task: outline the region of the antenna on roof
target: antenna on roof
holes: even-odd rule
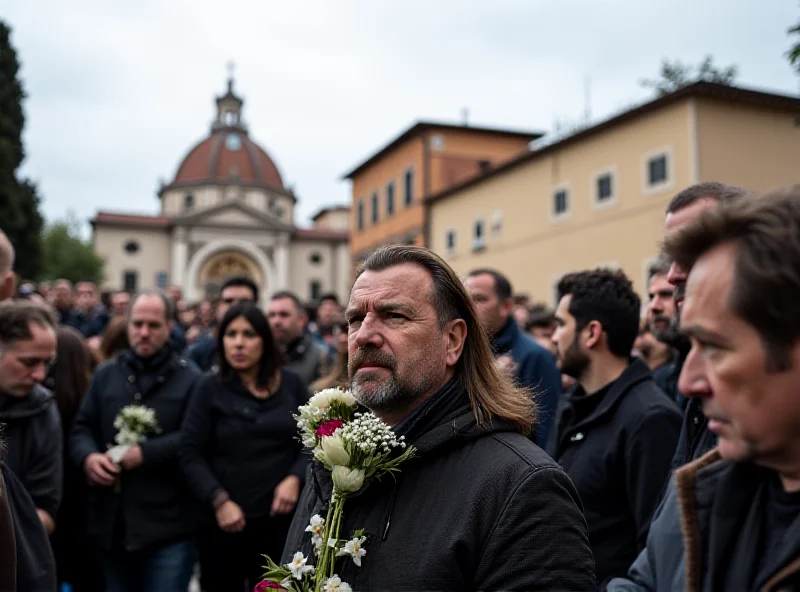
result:
[[[467,107],[463,107],[461,111],[462,121],[462,125],[465,127],[469,126],[469,110]]]
[[[591,120],[591,77],[587,75],[584,80],[585,103],[585,107],[584,114],[585,124],[589,124]]]

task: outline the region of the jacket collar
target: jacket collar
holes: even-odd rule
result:
[[[163,348],[150,358],[143,358],[135,354],[132,349],[125,350],[120,357],[121,362],[130,369],[137,373],[156,373],[163,369],[172,359],[173,351],[168,341]]]
[[[734,555],[733,545],[744,537],[754,536],[749,528],[755,503],[763,488],[767,471],[750,463],[732,463],[722,459],[717,448],[680,468],[674,474],[683,537],[685,560],[685,589],[690,592],[703,590],[705,568],[709,574],[712,586],[721,586],[723,577],[732,583],[731,572],[746,569]],[[760,589],[765,592],[779,589],[779,583],[800,571],[800,518],[795,518],[785,539],[794,542],[783,549],[783,555],[775,559],[774,565],[781,566]],[[700,523],[701,515],[712,522]]]
[[[511,349],[518,336],[521,332],[519,327],[511,314],[504,326],[492,339],[495,353],[504,353]]]
[[[649,369],[640,359],[633,359],[629,365],[617,379],[613,383],[603,397],[603,399],[591,414],[583,420],[571,427],[570,432],[579,430],[597,421],[615,410],[619,402],[632,388],[642,382],[653,379]]]

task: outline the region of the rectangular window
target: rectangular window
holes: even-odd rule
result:
[[[156,279],[155,277],[156,286],[160,289],[166,289],[168,285],[168,272],[161,271],[156,273]]]
[[[474,225],[473,240],[473,250],[479,250],[485,247],[484,239],[485,233],[484,224],[483,220],[477,220]]]
[[[130,293],[135,293],[138,289],[138,272],[134,271],[125,271],[123,275],[123,290]]]
[[[597,177],[596,182],[596,201],[599,203],[603,203],[610,200],[613,196],[612,176],[611,173],[605,173]]]
[[[666,182],[668,178],[668,164],[666,154],[663,154],[653,157],[648,160],[648,185],[652,186],[661,184]]]
[[[315,302],[321,297],[322,289],[321,282],[317,280],[311,280],[309,286],[310,300]]]
[[[413,191],[414,173],[413,168],[409,168],[406,172],[404,176],[404,202],[406,207],[410,206],[413,202]]]
[[[363,230],[364,226],[364,203],[363,198],[360,198],[357,205],[357,224],[358,230]]]
[[[394,181],[392,181],[387,184],[386,191],[386,208],[387,216],[392,216],[394,212]]]
[[[448,252],[452,252],[455,251],[456,243],[456,234],[454,230],[449,230],[446,234],[446,247]]]
[[[379,220],[379,200],[377,192],[374,192],[371,199],[372,214],[371,215],[372,224],[377,224]]]
[[[569,209],[569,195],[567,189],[560,189],[553,194],[553,212],[555,216],[560,216],[566,214]]]

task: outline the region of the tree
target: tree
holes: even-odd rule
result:
[[[22,141],[22,131],[25,123],[22,105],[25,95],[22,85],[18,78],[19,66],[15,50],[11,44],[9,27],[0,20],[0,228],[5,232],[16,251],[15,271],[24,278],[37,279],[41,268],[42,254],[41,234],[44,222],[39,210],[40,203],[35,184],[28,180],[18,178],[17,171],[25,156]]]
[[[102,282],[104,262],[94,251],[91,242],[81,239],[79,223],[70,214],[66,220],[57,221],[46,228],[43,238],[44,264],[41,279],[48,281],[52,281],[59,278],[64,278],[74,282],[85,280],[98,283]]]
[[[694,67],[677,61],[671,62],[666,59],[662,61],[659,78],[655,80],[642,80],[641,85],[654,90],[658,96],[666,95],[696,81],[705,81],[728,85],[733,84],[738,72],[735,64],[721,69],[714,66],[712,56],[708,55],[698,66]]]
[[[790,63],[796,70],[799,75],[800,73],[800,40],[799,38],[787,54]],[[796,25],[788,30],[788,35],[796,35],[800,38],[800,21]]]

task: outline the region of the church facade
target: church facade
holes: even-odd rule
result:
[[[217,115],[208,136],[192,148],[179,166],[173,180],[159,188],[161,211],[156,217],[101,211],[92,219],[94,249],[105,261],[105,290],[136,290],[173,285],[181,286],[186,300],[195,301],[216,296],[223,281],[231,275],[248,275],[262,288],[264,302],[276,291],[291,290],[302,300],[313,304],[323,293],[334,292],[344,301],[348,297],[351,275],[349,244],[349,208],[343,206],[322,209],[315,217],[312,229],[294,226],[294,208],[298,200],[292,190],[285,187],[277,167],[264,149],[251,139],[241,116],[243,100],[233,92],[233,81],[229,80],[227,93],[216,99]]]

